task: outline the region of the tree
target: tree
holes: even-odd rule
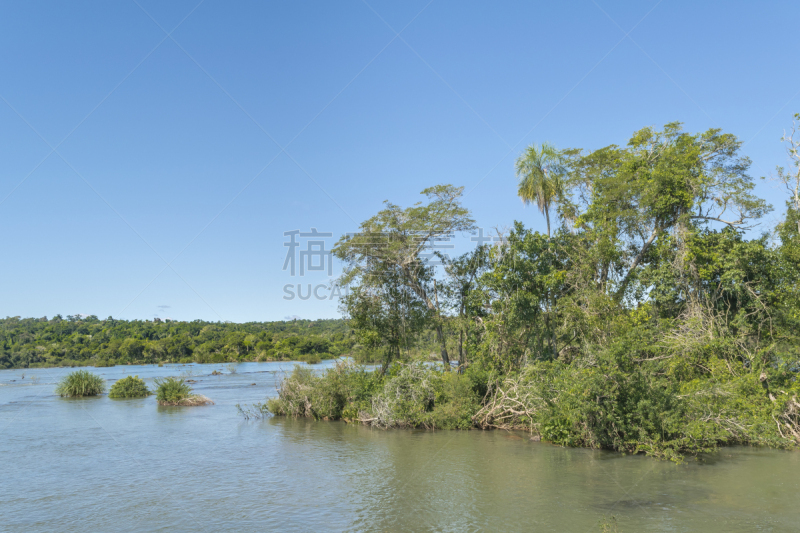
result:
[[[399,270],[393,269],[392,271],[366,277],[343,298],[343,312],[349,319],[349,326],[354,332],[358,343],[372,350],[382,351],[382,371],[386,372],[390,363],[399,358],[403,348],[407,348],[409,343],[427,324],[428,311],[423,302],[408,293],[408,289],[399,279]]]
[[[542,234],[525,229],[521,223],[517,222],[503,245],[490,249],[490,268],[482,274],[479,280],[479,291],[489,315],[482,319],[486,329],[486,338],[492,366],[506,372],[519,367],[527,361],[539,359],[556,359],[559,354],[559,342],[557,330],[560,316],[559,301],[567,292],[566,275],[571,268],[570,259],[565,253],[574,237],[562,231],[557,232],[552,238],[545,238]]]
[[[469,344],[470,331],[474,329],[475,318],[485,315],[480,305],[480,298],[475,296],[479,278],[490,266],[489,262],[490,246],[482,244],[472,251],[464,254],[454,259],[448,259],[445,263],[446,283],[443,287],[442,293],[446,298],[448,308],[454,318],[455,326],[458,332],[458,346],[459,368],[463,370],[467,361],[467,349],[465,345]]]
[[[579,214],[575,217],[576,225],[593,234],[601,255],[599,281],[604,286],[615,269],[621,276],[615,290],[616,299],[621,299],[638,272],[638,267],[648,260],[648,252],[657,240],[671,234],[676,237],[675,244],[681,251],[676,259],[676,265],[687,259],[685,244],[694,230],[717,224],[745,230],[772,208],[765,201],[752,195],[753,181],[748,172],[750,160],[737,154],[742,143],[734,136],[714,129],[695,135],[682,131],[680,123],[669,123],[660,132],[650,127],[635,132],[625,148],[613,145],[576,157],[570,163],[571,170],[564,193],[567,210]],[[580,214],[581,201],[587,202]]]
[[[564,154],[545,141],[539,148],[534,145],[529,146],[516,161],[516,173],[519,180],[518,187],[518,194],[525,204],[536,203],[538,208],[546,217],[548,238],[551,234],[550,213],[551,206],[561,196],[563,189],[563,183],[562,178],[566,171]]]
[[[333,250],[334,255],[346,264],[345,272],[340,281],[343,286],[355,282],[360,289],[358,293],[370,298],[384,298],[379,305],[391,307],[390,298],[401,297],[418,299],[427,311],[426,319],[435,330],[441,349],[442,362],[448,367],[450,362],[443,327],[442,307],[431,261],[437,257],[435,246],[437,242],[451,238],[456,233],[474,229],[475,225],[469,211],[461,205],[460,200],[463,194],[463,188],[450,185],[439,185],[421,191],[430,201],[426,204],[419,203],[405,209],[386,201],[386,207],[371,218],[363,222],[358,233],[346,235],[339,240]],[[392,284],[397,284],[406,290],[388,290]],[[345,301],[347,306],[357,303],[353,299]],[[416,307],[411,301],[403,305]],[[353,316],[352,310],[356,308],[349,308],[349,315]],[[357,326],[364,321],[356,321]]]
[[[787,170],[779,166],[777,169],[778,174],[777,179],[785,188],[789,194],[787,218],[786,223],[790,224],[793,218],[796,224],[797,230],[797,234],[800,235],[800,138],[795,138],[800,136],[800,113],[796,113],[789,133],[784,132],[782,140],[786,145],[786,149],[793,168]]]

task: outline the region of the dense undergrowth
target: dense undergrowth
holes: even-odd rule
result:
[[[308,368],[296,367],[293,373],[281,382],[278,397],[269,399],[260,411],[280,415],[331,420],[343,419],[352,422],[359,422],[385,428],[393,428],[466,429],[472,426],[472,417],[480,404],[482,383],[471,371],[464,374],[445,372],[424,364],[393,365],[385,375],[350,362],[340,362],[320,375]]]
[[[306,367],[298,367],[281,382],[277,397],[244,412],[249,416],[273,415],[345,421],[386,428],[468,429],[472,428],[525,430],[543,440],[558,445],[597,448],[676,459],[713,450],[719,446],[741,444],[788,448],[800,445],[800,387],[790,372],[774,369],[762,379],[749,373],[679,383],[654,373],[624,367],[628,362],[610,359],[591,366],[553,361],[533,363],[520,371],[500,377],[473,364],[462,372],[444,370],[442,366],[419,363],[394,363],[385,374],[350,362],[342,362],[320,374]]]

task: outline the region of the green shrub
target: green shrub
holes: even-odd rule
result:
[[[479,409],[482,396],[479,391],[485,388],[485,384],[475,385],[475,376],[470,374],[463,375],[455,372],[448,372],[441,375],[433,409],[426,418],[426,425],[436,429],[470,429],[473,425],[472,417]]]
[[[373,425],[384,427],[415,427],[422,426],[427,427],[428,412],[432,410],[435,404],[439,376],[430,367],[420,363],[405,365],[394,365],[391,370],[389,379],[385,383],[382,391],[372,399],[370,411],[369,422]]]
[[[55,390],[55,393],[63,397],[72,397],[95,396],[101,394],[105,391],[105,382],[101,377],[84,370],[78,370],[67,375],[60,381]]]
[[[167,403],[167,404],[179,402],[188,398],[192,393],[191,387],[182,379],[171,377],[165,378],[156,378],[154,382],[156,386],[156,398],[159,403]]]
[[[472,425],[472,417],[480,406],[480,396],[476,393],[473,376],[461,375],[455,372],[445,372],[440,368],[422,364],[395,364],[386,376],[351,362],[340,362],[320,375],[306,367],[296,367],[292,374],[281,382],[278,397],[268,400],[266,406],[256,406],[248,411],[247,416],[260,416],[267,410],[276,415],[333,420],[357,421],[381,427],[416,427],[450,429],[469,429]]]
[[[311,368],[296,366],[292,374],[281,382],[278,397],[268,400],[265,409],[276,415],[334,420],[343,418],[352,420],[359,418],[359,413],[367,409],[372,396],[380,390],[383,378],[380,374],[350,362],[341,361],[318,376]]]
[[[182,378],[168,377],[166,378],[156,378],[154,382],[156,386],[156,397],[157,401],[160,405],[187,406],[204,405],[214,403],[204,396],[193,394],[191,387]]]
[[[117,381],[111,388],[109,394],[109,398],[136,398],[145,397],[151,394],[144,381],[136,376],[128,376]]]
[[[302,360],[308,364],[317,364],[321,363],[322,359],[319,354],[315,353],[312,353],[304,355]]]

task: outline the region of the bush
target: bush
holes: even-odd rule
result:
[[[480,390],[485,388],[485,383],[475,384],[475,375],[470,373],[463,375],[453,372],[448,372],[442,374],[433,409],[426,419],[427,425],[432,428],[439,429],[470,429],[473,425],[472,417],[479,410],[481,397]]]
[[[334,420],[339,419],[358,419],[360,411],[368,408],[371,397],[380,390],[383,378],[380,374],[350,362],[340,361],[332,368],[326,370],[322,375],[317,375],[311,368],[296,366],[292,374],[281,382],[277,398],[270,399],[266,405],[266,410],[276,415]]]
[[[356,421],[380,427],[415,427],[453,429],[469,429],[472,425],[472,417],[479,408],[480,398],[475,390],[472,377],[421,364],[394,365],[387,376],[350,362],[341,362],[321,375],[306,367],[296,367],[292,374],[281,382],[278,397],[269,400],[265,406],[255,406],[244,414],[251,417],[260,416],[267,410],[276,415],[333,420]]]
[[[618,354],[599,354],[594,366],[582,368],[557,361],[535,363],[520,373],[506,376],[502,381],[494,384],[485,404],[474,418],[476,426],[484,428],[524,429],[540,435],[542,439],[562,446],[580,446],[651,455],[680,461],[684,454],[695,455],[711,451],[722,445],[745,444],[790,447],[800,443],[800,421],[794,413],[800,412],[800,405],[795,398],[800,390],[793,382],[782,381],[776,371],[772,378],[773,388],[768,393],[756,373],[731,374],[725,362],[706,361],[713,374],[681,383],[661,377],[642,365],[635,365]],[[764,382],[770,381],[765,371]]]
[[[136,376],[127,376],[113,384],[109,393],[109,398],[119,399],[124,398],[138,398],[145,397],[151,394],[144,381]]]
[[[419,363],[403,365],[395,365],[390,372],[390,378],[385,384],[382,391],[372,399],[370,409],[361,416],[362,422],[381,427],[419,427],[431,429],[468,429],[473,426],[472,417],[480,407],[480,399],[476,393],[472,376],[466,375]]]
[[[315,353],[309,353],[311,354],[306,354],[302,359],[305,363],[310,364],[317,364],[321,363],[322,359],[319,354]]]
[[[363,413],[362,420],[376,426],[385,427],[409,427],[426,426],[427,412],[433,409],[436,396],[436,375],[429,368],[420,363],[406,365],[395,365],[391,376],[384,385],[382,392],[373,398],[371,408],[368,413]]]
[[[101,394],[105,391],[105,382],[101,377],[84,370],[78,370],[67,375],[61,380],[55,390],[55,393],[63,397],[74,397],[95,396]]]
[[[166,378],[157,378],[153,381],[156,385],[156,398],[159,405],[184,406],[191,406],[213,404],[212,401],[204,396],[193,394],[191,387],[181,378],[170,377]]]

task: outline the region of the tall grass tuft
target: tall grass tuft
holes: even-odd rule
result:
[[[145,397],[151,394],[144,381],[136,376],[128,376],[117,381],[111,388],[109,394],[109,398],[117,399],[128,398],[138,398]]]
[[[105,391],[105,382],[101,377],[84,370],[79,370],[70,373],[61,380],[55,389],[55,393],[63,397],[74,397],[95,396],[101,394]]]
[[[156,385],[156,398],[159,405],[172,406],[194,406],[212,404],[214,402],[202,395],[193,394],[191,387],[181,378],[170,377],[166,378],[156,378],[154,381]]]

